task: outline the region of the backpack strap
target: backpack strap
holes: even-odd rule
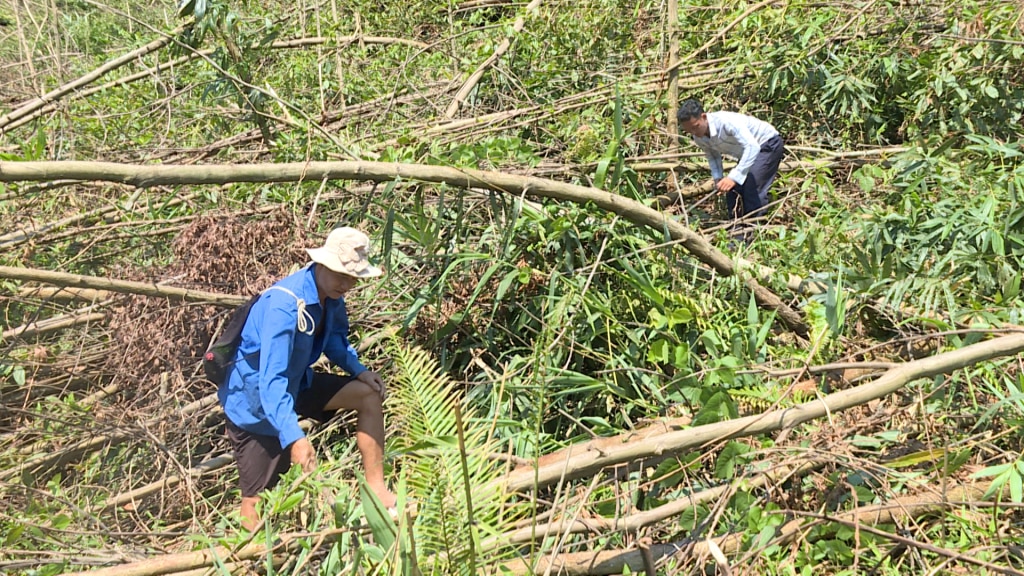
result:
[[[315,331],[315,321],[312,316],[307,310],[305,301],[290,290],[281,286],[273,285],[264,292],[275,289],[282,291],[292,296],[297,301],[297,328],[299,332],[308,335],[313,335]]]

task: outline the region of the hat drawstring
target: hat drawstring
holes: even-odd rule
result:
[[[312,315],[307,311],[305,301],[297,296],[291,291],[285,287],[274,285],[267,289],[276,289],[285,292],[293,297],[297,303],[297,328],[299,332],[308,335],[313,335],[315,331],[315,321]]]

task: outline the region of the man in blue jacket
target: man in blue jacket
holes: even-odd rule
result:
[[[227,431],[239,470],[242,497],[241,512],[244,526],[251,529],[258,523],[256,504],[262,491],[271,488],[292,463],[299,464],[306,473],[316,468],[316,454],[299,424],[300,415],[324,421],[338,410],[354,410],[357,414],[356,442],[362,458],[367,483],[386,507],[393,507],[397,498],[388,490],[383,474],[384,421],[382,403],[387,393],[381,375],[364,367],[348,339],[349,323],[344,297],[361,279],[379,277],[383,272],[370,264],[365,253],[370,243],[366,235],[352,227],[333,229],[322,247],[307,250],[312,262],[264,291],[251,308],[231,370],[217,394],[228,420]],[[316,372],[310,367],[322,354],[345,371],[347,376]]]
[[[694,143],[702,149],[709,163],[712,177],[718,191],[726,194],[726,201],[729,217],[734,218],[763,216],[769,203],[769,190],[777,174],[784,151],[784,142],[778,131],[770,124],[753,117],[733,112],[722,111],[706,113],[698,100],[688,99],[680,104],[677,114],[677,120],[681,130],[692,136]],[[726,175],[723,166],[723,153],[737,159],[737,165]]]

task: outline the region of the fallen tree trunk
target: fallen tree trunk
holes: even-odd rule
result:
[[[0,336],[0,342],[9,340],[13,338],[24,338],[62,330],[66,328],[99,321],[106,319],[106,313],[100,312],[83,313],[82,311],[30,323],[4,331]]]
[[[0,162],[0,181],[44,181],[63,178],[118,182],[143,187],[159,185],[222,184],[229,182],[272,182],[321,181],[331,179],[383,182],[404,179],[447,184],[464,188],[483,188],[509,194],[538,196],[582,204],[589,203],[679,241],[686,250],[722,275],[733,275],[738,271],[731,260],[699,234],[668,218],[661,212],[628,198],[597,189],[538,178],[467,169],[411,164],[349,161],[268,164],[179,166],[171,165],[133,165],[101,162],[58,161],[54,162]],[[799,334],[806,334],[808,330],[800,314],[751,276],[744,279],[760,305],[774,310],[787,327]]]
[[[579,454],[568,453],[566,459],[560,462],[549,462],[539,466],[516,469],[503,480],[505,490],[516,491],[538,488],[564,481],[594,475],[606,467],[632,462],[642,458],[665,457],[695,449],[710,443],[733,438],[763,434],[791,427],[892,394],[907,384],[915,380],[949,372],[990,359],[1016,354],[1024,351],[1024,333],[1018,333],[971,345],[954,351],[906,363],[889,370],[871,383],[837,392],[816,400],[793,407],[756,415],[659,435],[646,440],[609,446],[600,451],[594,450]]]
[[[808,522],[804,520],[793,520],[782,527],[773,543],[784,546],[796,540],[798,536],[806,534],[810,524],[833,522],[850,526],[872,526],[892,523],[898,520],[912,520],[977,501],[988,489],[987,485],[955,486],[946,494],[937,493],[899,498],[882,505],[861,507],[832,517],[826,517]],[[526,559],[517,559],[502,566],[502,573],[514,576],[557,574],[578,576],[621,574],[627,566],[632,572],[644,572],[644,566],[641,550],[603,551],[554,554],[541,557],[532,563]],[[742,534],[734,533],[702,541],[684,540],[651,546],[649,550],[655,560],[661,560],[677,554],[685,554],[689,557],[700,559],[710,557],[712,541],[716,548],[726,554],[735,554],[742,547]],[[1004,574],[1021,575],[1020,571],[1006,568],[962,554],[930,546],[928,550],[964,562]]]
[[[247,301],[247,297],[166,286],[156,283],[151,283],[120,280],[35,269],[4,266],[0,266],[0,278],[25,281],[42,282],[58,286],[93,289],[126,294],[160,297],[182,301],[206,303],[228,307],[240,305]]]

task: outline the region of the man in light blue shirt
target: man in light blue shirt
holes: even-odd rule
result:
[[[784,152],[784,142],[776,129],[768,123],[747,115],[723,111],[706,113],[700,102],[689,98],[681,103],[676,116],[681,130],[692,136],[694,142],[703,150],[708,161],[717,191],[725,192],[728,212],[731,218],[763,216],[769,203],[769,189],[777,174],[779,165]],[[739,160],[736,165],[726,176],[723,167],[723,153]]]
[[[357,414],[356,442],[362,457],[367,483],[386,507],[394,507],[396,498],[387,488],[383,475],[384,422],[382,404],[387,390],[379,374],[364,367],[348,339],[349,323],[344,296],[361,279],[381,276],[382,270],[369,264],[366,253],[370,240],[360,231],[348,227],[332,230],[323,247],[307,250],[313,263],[276,283],[257,298],[250,309],[230,371],[217,393],[228,420],[227,431],[238,464],[242,496],[241,513],[245,527],[252,529],[258,522],[256,506],[261,492],[272,487],[293,462],[309,473],[317,466],[314,450],[299,424],[300,415],[324,421],[339,409],[354,410]],[[345,371],[346,377],[312,371],[311,366],[322,354]]]

